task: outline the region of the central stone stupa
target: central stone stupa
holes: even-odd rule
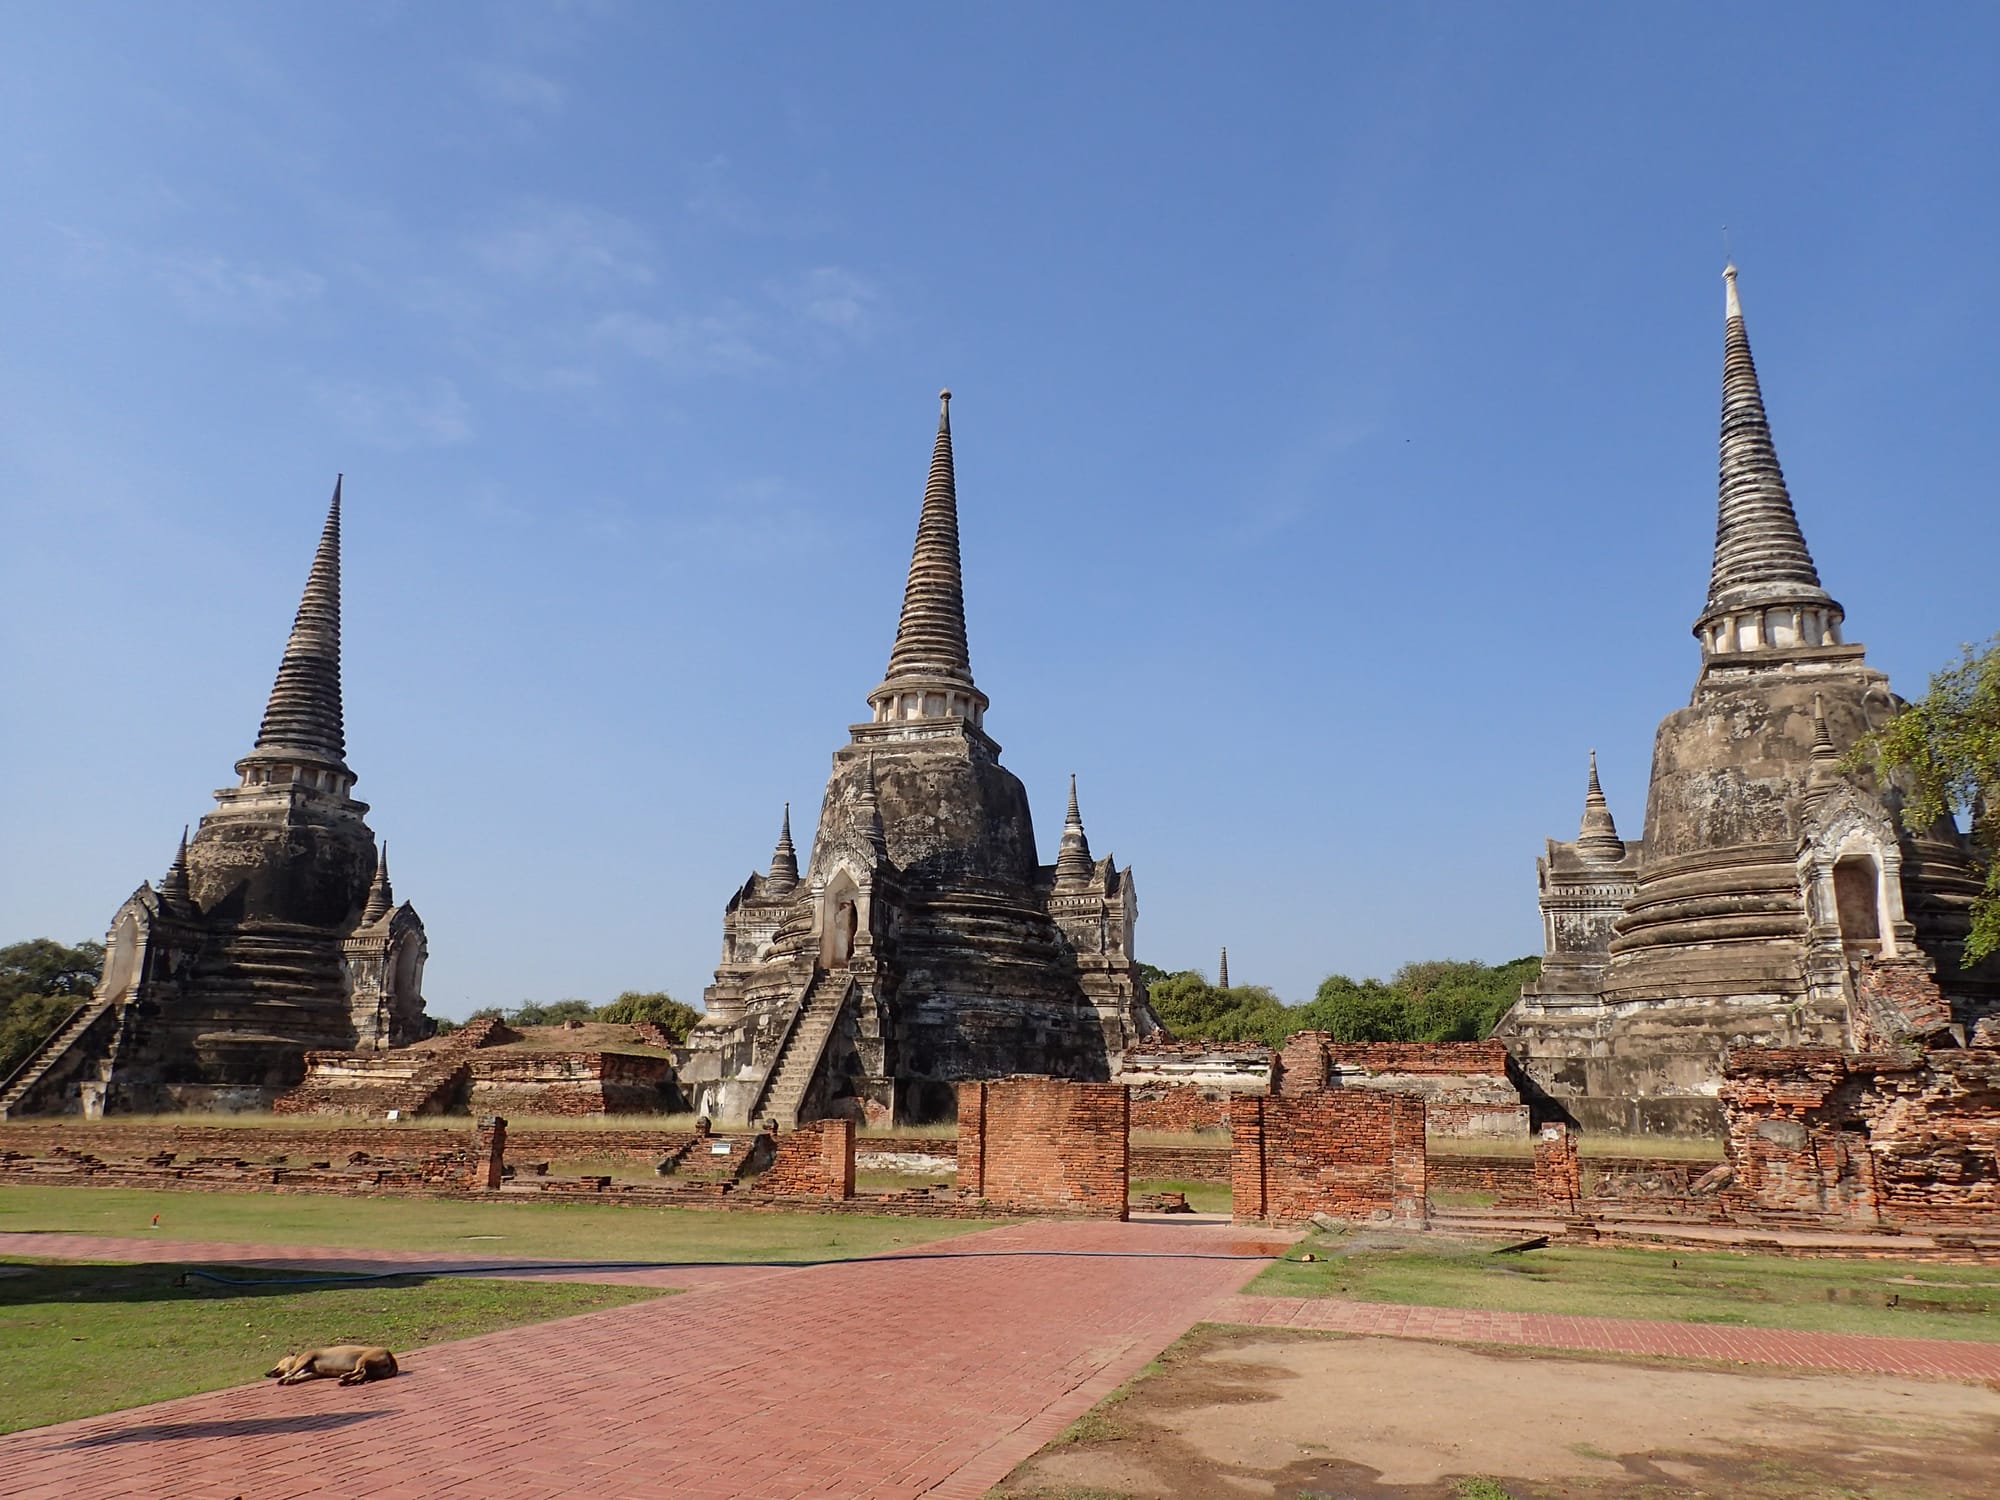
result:
[[[953,1118],[957,1081],[1022,1073],[1103,1080],[1133,1037],[1155,1029],[1132,950],[1138,903],[1130,872],[1090,856],[1073,785],[1056,864],[1039,864],[1027,794],[983,726],[989,702],[972,677],[967,644],[949,402],[945,392],[900,621],[885,679],[867,696],[872,715],[835,754],[808,866],[801,877],[787,816],[768,873],[752,874],[726,907],[723,954],[683,1071],[683,1083],[704,1114],[784,1122],[826,1117],[917,1123]]]

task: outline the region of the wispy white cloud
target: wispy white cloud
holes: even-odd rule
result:
[[[746,373],[771,367],[779,362],[760,342],[754,317],[732,303],[706,313],[657,316],[630,310],[611,312],[597,319],[591,328],[592,339],[680,373]]]
[[[517,65],[495,61],[482,61],[468,65],[467,74],[473,91],[488,103],[510,110],[545,117],[553,117],[561,113],[566,103],[567,91],[559,81]]]
[[[809,322],[860,338],[870,332],[882,297],[878,289],[865,278],[837,266],[822,266],[772,286],[773,297]]]
[[[312,397],[326,416],[359,442],[395,451],[424,447],[443,447],[465,442],[474,434],[470,407],[452,381],[439,377],[418,384],[372,383],[359,380],[324,382],[312,387]]]
[[[322,275],[296,267],[271,267],[235,261],[221,255],[184,252],[151,257],[152,274],[186,314],[198,320],[269,324],[281,320],[295,308],[318,299],[327,285]]]
[[[525,280],[551,280],[580,285],[604,284],[651,285],[656,277],[651,264],[653,249],[649,236],[636,225],[616,215],[583,206],[542,204],[529,207],[511,224],[477,238],[471,246],[475,258],[490,273]]]

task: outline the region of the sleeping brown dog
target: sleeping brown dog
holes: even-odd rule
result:
[[[343,1345],[311,1349],[281,1358],[276,1366],[267,1372],[267,1378],[278,1378],[280,1385],[290,1385],[318,1377],[337,1377],[341,1385],[352,1385],[396,1375],[400,1371],[395,1358],[388,1348],[352,1345]]]

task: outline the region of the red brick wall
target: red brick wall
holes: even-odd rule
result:
[[[960,1194],[1010,1211],[1047,1212],[1126,1218],[1129,1171],[1129,1093],[1125,1085],[1073,1082],[1044,1078],[1011,1078],[959,1084],[957,1188]]]
[[[1462,1076],[1505,1075],[1508,1057],[1504,1045],[1498,1042],[1413,1043],[1343,1043],[1328,1041],[1324,1045],[1329,1061],[1334,1065],[1362,1069],[1371,1073],[1400,1073]]]
[[[1232,1113],[1232,1193],[1234,1218],[1240,1222],[1301,1223],[1318,1213],[1345,1219],[1382,1219],[1421,1224],[1426,1217],[1425,1101],[1412,1095],[1370,1090],[1332,1090],[1297,1096],[1246,1096],[1235,1101]]]
[[[1550,1122],[1543,1125],[1535,1137],[1533,1164],[1536,1195],[1542,1205],[1567,1214],[1575,1211],[1582,1196],[1581,1168],[1576,1136],[1564,1122]]]
[[[1276,1066],[1275,1091],[1286,1096],[1311,1094],[1326,1088],[1329,1076],[1327,1050],[1332,1041],[1329,1032],[1301,1031],[1289,1038],[1280,1053]]]
[[[849,1119],[815,1121],[775,1137],[772,1163],[753,1183],[757,1191],[787,1196],[846,1199],[855,1196],[855,1138],[853,1121]]]
[[[1129,1152],[1129,1170],[1133,1180],[1176,1180],[1207,1183],[1226,1183],[1230,1181],[1230,1149],[1227,1142],[1219,1142],[1214,1146],[1162,1147],[1133,1144]]]
[[[1185,1132],[1227,1128],[1230,1095],[1228,1090],[1196,1083],[1172,1083],[1150,1082],[1131,1085],[1131,1121],[1133,1128],[1169,1132]]]

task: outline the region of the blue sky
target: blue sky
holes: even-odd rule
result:
[[[346,680],[350,763],[430,935],[433,1010],[662,986],[693,1000],[718,956],[722,902],[767,856],[787,798],[809,830],[830,760],[886,663],[942,384],[954,397],[972,663],[1050,859],[1072,770],[1095,849],[1137,866],[1142,958],[1212,968],[1301,999],[1329,972],[1384,973],[1413,956],[1513,957],[1539,949],[1532,863],[1545,836],[1573,836],[1593,744],[1622,830],[1639,832],[1653,726],[1690,692],[1712,532],[1727,223],[1781,456],[1824,579],[1875,662],[1911,693],[1964,642],[1996,631],[1995,348],[2000,345],[2000,12],[1988,7],[1008,6],[379,5],[150,7],[13,5],[0,20],[0,810],[0,938],[98,936],[121,898],[160,870],[253,736],[337,470],[346,471]]]

